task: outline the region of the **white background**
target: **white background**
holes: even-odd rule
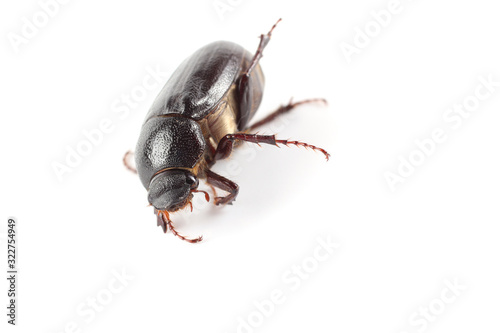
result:
[[[220,1],[232,7],[220,15],[211,1],[71,1],[58,7],[45,25],[19,45],[12,46],[12,35],[22,36],[23,27],[42,11],[39,1],[3,2],[0,8],[2,43],[1,80],[1,168],[2,268],[5,262],[5,235],[7,216],[17,217],[19,244],[18,327],[6,325],[7,281],[0,283],[2,330],[25,332],[274,332],[436,332],[499,331],[500,287],[498,226],[500,86],[458,125],[443,119],[448,109],[474,95],[482,76],[500,82],[499,12],[493,1],[400,1],[399,12],[347,61],[340,46],[360,38],[356,29],[378,28],[371,13],[387,9],[390,1]],[[196,200],[194,213],[183,212],[172,216],[178,231],[192,237],[203,235],[206,240],[194,246],[160,230],[138,178],[123,168],[122,155],[135,147],[143,117],[165,81],[156,85],[125,115],[114,112],[124,96],[141,86],[150,69],[158,68],[168,76],[183,59],[200,47],[215,40],[231,40],[254,52],[259,39],[279,17],[283,17],[261,62],[266,78],[266,90],[257,119],[289,100],[324,96],[330,104],[304,106],[275,124],[281,138],[299,139],[325,148],[333,155],[329,163],[319,154],[296,148],[252,147],[248,144],[214,169],[240,184],[240,195],[233,206],[220,208]],[[58,180],[52,164],[65,162],[67,151],[86,141],[83,132],[96,129],[104,118],[111,120],[112,128],[81,162]],[[397,175],[400,159],[419,155],[415,140],[429,140],[434,129],[444,130],[446,138],[392,191],[384,175],[389,171]],[[313,257],[319,239],[333,239],[341,245],[318,264]],[[289,269],[304,264],[310,272],[307,278],[295,276]],[[268,306],[273,289],[283,292],[282,303]],[[123,288],[113,275],[122,270],[131,278]],[[106,304],[94,311],[88,304],[95,297]],[[457,283],[466,290],[450,291],[448,283]],[[268,305],[263,316],[255,302]],[[428,320],[418,313],[430,307]]]

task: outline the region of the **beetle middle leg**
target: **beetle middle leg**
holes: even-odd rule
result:
[[[251,131],[272,121],[279,116],[284,114],[290,111],[296,107],[303,104],[320,102],[326,105],[327,101],[321,98],[311,99],[304,100],[297,102],[292,102],[292,99],[287,105],[283,105],[263,119],[251,125],[247,129],[247,131]]]
[[[285,146],[294,145],[300,147],[309,148],[315,151],[320,151],[326,158],[328,162],[330,155],[325,149],[313,145],[298,141],[284,140],[280,140],[276,139],[275,135],[264,135],[241,133],[236,133],[234,134],[227,134],[220,140],[215,153],[215,160],[223,159],[228,157],[232,151],[234,142],[236,140],[249,142],[258,144],[263,143],[278,146],[278,144],[287,145]]]

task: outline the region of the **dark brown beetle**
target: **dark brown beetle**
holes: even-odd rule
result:
[[[316,101],[326,102],[321,99],[307,100],[283,106],[262,120],[252,125],[248,125],[260,104],[263,94],[264,78],[259,61],[278,21],[266,35],[261,35],[257,52],[253,55],[237,44],[224,41],[214,42],[200,49],[182,63],[165,85],[147,115],[136,147],[135,158],[137,171],[128,165],[126,154],[124,161],[128,168],[138,173],[143,185],[148,191],[148,201],[154,207],[158,221],[165,233],[169,227],[174,234],[184,240],[195,243],[203,238],[189,239],[177,233],[168,214],[188,206],[192,207],[191,201],[194,192],[203,192],[208,202],[209,196],[207,192],[197,190],[200,178],[205,179],[214,191],[214,201],[216,205],[233,203],[238,193],[238,185],[230,180],[210,170],[214,163],[229,156],[235,144],[242,141],[254,143],[293,145],[311,148],[324,154],[328,161],[329,155],[324,149],[298,141],[279,140],[273,135],[263,135],[251,134],[254,129],[265,124],[300,104]],[[214,186],[229,193],[224,197],[216,196]]]

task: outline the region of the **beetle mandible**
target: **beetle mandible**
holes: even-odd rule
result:
[[[214,204],[219,205],[231,204],[236,198],[239,188],[236,183],[212,171],[211,168],[216,161],[227,158],[235,145],[244,141],[256,144],[291,145],[306,147],[322,153],[328,161],[330,155],[324,149],[302,142],[276,139],[275,135],[265,135],[251,134],[255,129],[271,121],[301,104],[312,102],[327,102],[323,99],[313,99],[292,103],[282,106],[265,118],[249,126],[249,124],[260,104],[263,94],[264,78],[259,61],[275,27],[281,20],[280,18],[267,34],[261,35],[257,51],[253,55],[242,47],[232,42],[220,41],[206,45],[185,60],[172,75],[156,98],[145,119],[136,148],[135,155],[136,170],[128,164],[129,151],[124,158],[124,163],[130,170],[137,172],[143,185],[148,191],[148,201],[154,208],[158,224],[166,232],[168,228],[179,238],[192,243],[201,241],[202,237],[190,239],[179,234],[173,226],[169,214],[189,206],[192,210],[193,193],[202,192],[209,202],[209,193],[198,189],[199,179],[205,179],[214,192]],[[229,193],[225,196],[216,196],[214,186]]]

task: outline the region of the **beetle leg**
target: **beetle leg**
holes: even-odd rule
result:
[[[263,55],[263,51],[269,42],[271,37],[272,32],[277,25],[281,20],[281,17],[272,27],[270,31],[265,35],[261,34],[260,38],[260,42],[257,50],[251,62],[249,67],[244,74],[247,78],[249,77],[252,71],[262,57]]]
[[[130,156],[134,154],[133,152],[129,151],[124,155],[123,160],[123,162],[126,168],[132,172],[137,174],[137,170],[131,165],[130,164],[129,160]]]
[[[238,194],[239,188],[237,184],[226,178],[208,169],[206,172],[207,181],[210,186],[214,186],[223,190],[229,192],[229,195],[222,197],[215,197],[213,202],[217,205],[224,204],[232,204]]]
[[[255,134],[238,133],[234,134],[228,134],[223,137],[219,142],[218,146],[215,153],[215,160],[227,158],[230,154],[232,150],[235,139],[236,140],[244,141],[258,144],[263,143],[278,146],[278,144],[287,145],[285,146],[294,145],[300,147],[310,148],[315,151],[318,151],[325,155],[328,162],[330,155],[327,151],[322,148],[302,142],[298,141],[282,140],[277,140],[274,135],[261,135]]]
[[[314,103],[319,102],[327,104],[327,100],[320,98],[315,99],[310,99],[304,100],[297,102],[292,102],[292,98],[287,105],[283,105],[269,115],[263,119],[255,123],[247,128],[248,131],[251,131],[272,121],[279,116],[288,112],[300,105],[308,103]]]
[[[281,19],[279,19],[267,34],[260,35],[260,41],[256,52],[251,60],[245,60],[245,66],[249,66],[247,68],[243,67],[242,72],[237,82],[237,98],[241,112],[238,122],[238,127],[241,131],[247,125],[249,120],[252,116],[252,110],[255,111],[262,97],[263,81],[264,80],[262,72],[258,65],[259,61],[263,56],[263,52],[270,40],[272,32]]]
[[[287,146],[292,145],[294,145],[298,147],[310,148],[314,151],[318,151],[322,153],[325,157],[328,162],[330,155],[325,149],[313,145],[298,141],[282,140],[274,140],[276,141],[276,145],[278,144],[282,144]]]

